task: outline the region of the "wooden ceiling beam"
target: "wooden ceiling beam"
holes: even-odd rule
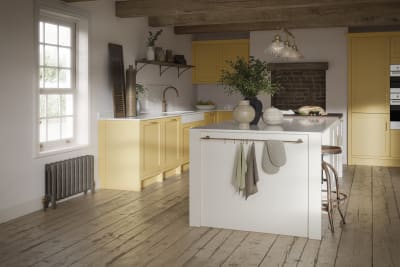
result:
[[[64,0],[62,1],[70,3],[77,2],[82,2],[93,1],[97,1],[95,0]]]
[[[318,23],[322,27],[331,26],[354,25],[358,25],[363,22],[367,22],[386,23],[387,25],[398,24],[400,20],[400,2],[386,4],[380,4],[366,5],[358,4],[344,7],[342,6],[333,6],[321,8],[297,8],[274,10],[275,11],[260,9],[244,9],[239,11],[219,12],[211,11],[206,13],[187,15],[149,17],[149,25],[155,27],[170,25],[180,26],[199,25],[226,24],[248,23],[269,22],[269,23],[286,21],[292,25],[297,21],[302,21],[307,25],[297,25],[297,28]]]
[[[321,0],[317,1],[313,0],[233,0],[129,0],[127,1],[116,1],[116,15],[119,17],[138,17],[149,16],[147,17],[178,15],[188,15],[201,13],[214,12],[239,11],[245,9],[253,9],[274,10],[288,8],[316,8],[334,5],[339,6],[343,5],[366,4],[382,4],[390,2],[394,2],[394,0]]]

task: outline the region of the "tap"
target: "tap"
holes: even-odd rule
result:
[[[176,93],[177,97],[179,97],[179,93],[177,89],[178,88],[176,88],[172,86],[168,86],[163,90],[162,107],[162,112],[166,112],[167,111],[167,107],[166,96],[165,96],[168,89],[174,89]]]

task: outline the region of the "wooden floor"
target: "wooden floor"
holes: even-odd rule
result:
[[[388,168],[360,166],[354,167],[345,167],[344,190],[351,195],[345,207],[347,224],[342,226],[336,216],[336,231],[333,235],[328,228],[326,215],[323,216],[324,230],[322,241],[294,237],[210,228],[189,228],[188,223],[188,175],[170,179],[161,184],[154,185],[141,193],[135,193],[124,191],[100,190],[94,194],[76,198],[60,204],[56,210],[40,211],[0,225],[0,266],[175,266],[379,266],[400,266],[400,168]]]

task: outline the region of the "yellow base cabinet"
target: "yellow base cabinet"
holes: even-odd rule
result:
[[[226,121],[233,120],[233,112],[231,111],[218,111],[217,114],[217,123],[223,122]]]
[[[353,113],[352,116],[351,129],[352,127],[352,134],[351,138],[352,140],[351,149],[353,157],[368,157],[372,158],[377,157],[388,157],[390,153],[390,136],[388,126],[389,118],[389,114],[373,114]]]
[[[390,48],[391,54],[390,60],[391,64],[400,64],[400,36],[392,36],[391,39],[391,44]]]
[[[214,84],[219,83],[222,68],[223,69],[229,69],[230,67],[226,61],[234,61],[238,56],[248,60],[249,56],[249,39],[238,39],[236,40],[223,40],[201,41],[192,41],[192,54],[193,64],[195,67],[192,73],[192,79],[194,84]]]
[[[217,112],[213,111],[209,111],[211,112],[205,112],[204,115],[204,124],[206,125],[213,124],[217,123]]]
[[[390,153],[391,157],[396,158],[400,158],[400,130],[391,130],[391,140]]]
[[[190,129],[196,127],[202,126],[206,123],[203,121],[198,121],[194,122],[182,124],[181,130],[182,134],[181,145],[181,164],[185,164],[189,163],[190,155],[190,149],[189,151],[190,143]]]
[[[181,126],[179,116],[170,118],[149,120],[107,120],[99,121],[99,166],[100,188],[140,191],[143,186],[155,181],[162,180],[165,173],[175,168],[179,168],[181,164],[180,158],[181,142]]]

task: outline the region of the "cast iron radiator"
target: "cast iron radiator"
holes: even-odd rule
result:
[[[94,155],[87,155],[78,157],[56,162],[45,164],[45,195],[43,199],[43,207],[45,211],[48,207],[51,200],[51,205],[55,210],[56,206],[56,201],[63,199],[82,192],[86,194],[89,189],[94,194],[95,183],[94,180]]]

